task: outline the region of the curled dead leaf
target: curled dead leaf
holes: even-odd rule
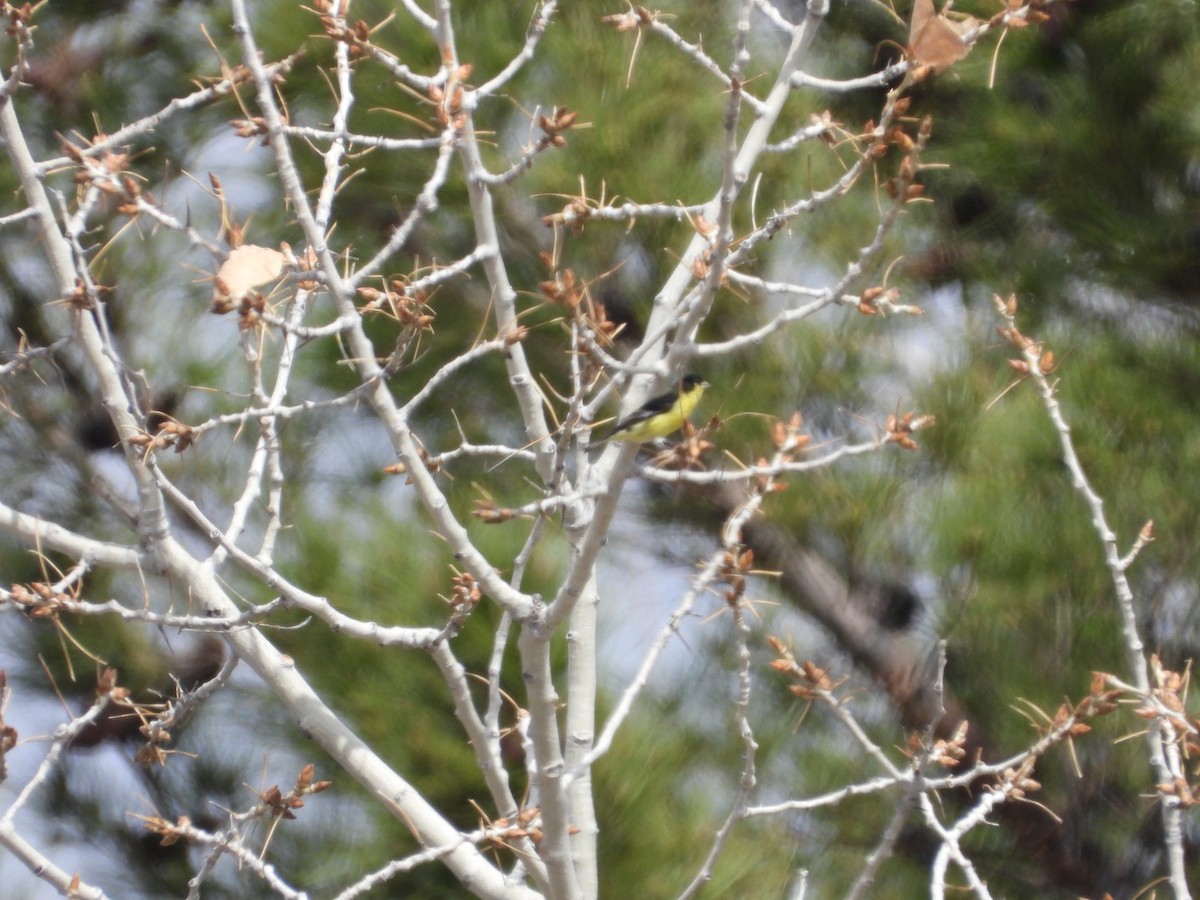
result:
[[[257,288],[276,280],[283,272],[285,257],[279,250],[248,244],[232,250],[218,271],[214,283],[216,287],[214,300],[240,300]]]
[[[948,68],[965,57],[974,43],[965,38],[977,30],[978,22],[970,16],[952,19],[936,11],[932,0],[916,0],[913,10],[908,48],[910,62],[915,66],[927,66],[934,72]]]

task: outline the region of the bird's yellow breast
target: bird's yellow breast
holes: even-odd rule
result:
[[[667,436],[679,429],[698,403],[704,390],[704,385],[700,385],[680,394],[676,403],[666,410],[650,417],[612,435],[610,439],[619,441],[640,443]]]

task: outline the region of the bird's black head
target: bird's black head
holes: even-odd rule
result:
[[[684,376],[681,382],[681,391],[687,393],[704,384],[704,379],[700,376],[693,373],[689,373]]]

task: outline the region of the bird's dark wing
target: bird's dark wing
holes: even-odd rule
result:
[[[652,398],[624,419],[618,422],[611,433],[616,433],[667,411],[678,401],[678,394],[675,390]]]

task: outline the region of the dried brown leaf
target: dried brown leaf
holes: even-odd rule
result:
[[[249,244],[233,249],[218,271],[216,277],[219,291],[223,289],[224,296],[238,300],[248,295],[255,289],[276,279],[282,274],[285,261],[284,254],[274,249]]]
[[[948,68],[965,57],[973,45],[963,38],[977,28],[977,21],[969,16],[953,19],[935,11],[933,0],[916,0],[913,10],[908,49],[909,58],[914,65],[927,66],[935,72]]]

